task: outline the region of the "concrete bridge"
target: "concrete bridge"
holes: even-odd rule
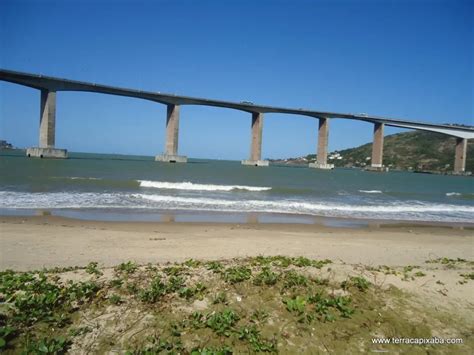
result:
[[[41,91],[39,141],[39,147],[27,149],[27,155],[32,157],[51,158],[67,158],[67,150],[55,148],[56,92],[61,91],[78,91],[99,93],[143,99],[167,105],[166,136],[165,150],[163,154],[156,156],[156,161],[175,162],[187,162],[187,157],[178,155],[178,148],[180,105],[199,105],[219,107],[244,111],[251,115],[251,143],[249,159],[241,161],[243,165],[267,166],[269,162],[261,159],[261,151],[264,114],[269,113],[278,113],[308,116],[319,120],[317,155],[317,161],[308,166],[316,168],[331,169],[332,165],[327,163],[329,124],[330,119],[346,119],[364,121],[373,124],[374,130],[371,169],[376,170],[383,170],[383,151],[384,127],[388,126],[421,130],[440,133],[457,138],[456,143],[454,169],[455,174],[465,172],[467,145],[467,139],[474,139],[474,128],[451,125],[443,125],[360,114],[354,114],[319,111],[300,108],[296,109],[267,106],[254,104],[250,102],[233,102],[160,93],[108,86],[99,84],[76,81],[40,75],[0,69],[0,80],[33,88]]]

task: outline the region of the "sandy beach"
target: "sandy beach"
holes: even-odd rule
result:
[[[474,230],[470,227],[410,224],[376,224],[358,228],[337,228],[318,225],[290,224],[251,224],[148,222],[108,222],[79,220],[53,216],[15,217],[0,217],[1,256],[0,269],[23,271],[50,268],[50,280],[71,280],[75,282],[94,282],[105,286],[117,281],[120,268],[141,266],[138,270],[136,285],[151,277],[140,274],[153,270],[195,270],[189,280],[201,280],[217,291],[236,292],[237,304],[228,304],[245,313],[258,306],[251,302],[263,302],[260,296],[244,286],[231,288],[212,278],[209,269],[204,268],[202,261],[221,260],[224,265],[254,265],[259,256],[287,258],[297,265],[298,260],[326,260],[315,269],[297,267],[297,271],[315,280],[330,280],[325,290],[334,296],[350,294],[337,288],[350,280],[367,280],[373,289],[370,294],[352,289],[350,295],[360,315],[371,311],[370,303],[383,302],[387,305],[380,308],[388,328],[382,332],[374,322],[366,334],[353,335],[350,340],[363,339],[364,344],[360,349],[382,350],[387,348],[368,344],[370,337],[390,334],[410,336],[418,336],[416,330],[429,318],[430,326],[426,333],[443,338],[461,338],[464,345],[458,348],[444,347],[440,353],[453,350],[466,351],[472,347],[470,324],[474,321],[474,283],[471,279],[474,266],[473,260]],[[86,334],[76,336],[70,345],[72,353],[102,352],[103,342],[111,333],[115,334],[113,349],[123,349],[130,345],[127,329],[134,334],[156,328],[164,329],[174,316],[172,311],[163,325],[142,324],[130,310],[141,306],[121,290],[124,304],[93,311],[86,307],[74,328],[88,329]],[[212,309],[207,296],[202,300],[193,298],[189,301],[169,304],[170,309],[180,309],[180,316],[188,318],[187,311]],[[308,343],[302,338],[275,343],[283,352],[306,348],[304,344],[323,346],[325,336],[320,334],[320,341]],[[111,302],[118,297],[112,289],[97,292],[98,302]],[[348,346],[336,339],[325,345],[336,351]],[[281,312],[278,321],[286,324],[280,300],[271,307]],[[357,329],[364,329],[364,318],[351,319]],[[264,295],[269,299],[278,298],[280,293],[274,290]],[[239,293],[247,294],[245,304],[239,305]],[[152,322],[156,319],[148,308],[144,313]],[[332,323],[322,323],[324,331],[331,332]],[[280,270],[280,277],[287,277],[284,270],[270,264],[274,270]],[[196,341],[186,340],[189,347],[196,346]],[[257,276],[260,268],[252,271]],[[75,266],[88,268],[70,269]],[[260,307],[269,306],[265,302]],[[88,319],[96,319],[92,324]]]
[[[334,263],[332,270],[340,273],[341,280],[352,274],[368,273],[372,280],[383,277],[383,281],[411,292],[424,294],[440,304],[445,303],[449,289],[449,296],[472,308],[473,281],[465,283],[460,274],[472,273],[472,266],[461,264],[448,268],[428,262],[443,259],[472,261],[474,252],[474,230],[470,227],[407,224],[375,225],[363,228],[334,228],[317,225],[291,224],[250,224],[134,222],[112,222],[80,220],[51,216],[17,217],[0,217],[1,253],[0,268],[21,271],[37,270],[45,268],[84,266],[91,262],[96,262],[103,267],[113,267],[123,262],[132,261],[136,264],[182,262],[190,259],[205,260],[228,260],[234,258],[281,255],[291,257],[306,257],[312,259],[329,259]],[[415,280],[410,273],[403,271],[413,266],[432,277],[418,279],[414,282],[402,282],[403,277]],[[396,270],[399,275],[395,277],[385,270],[380,270],[380,266]]]
[[[262,255],[306,256],[312,258],[327,258],[353,264],[398,266],[396,265],[423,264],[426,260],[442,257],[471,259],[474,252],[474,230],[470,228],[461,228],[442,226],[393,225],[353,229],[347,228],[330,228],[317,225],[287,224],[253,224],[122,222],[108,222],[79,220],[50,216],[29,217],[0,217],[1,243],[0,269],[28,270],[46,267],[85,265],[91,261],[96,261],[105,266],[112,266],[127,260],[133,260],[138,263],[183,261],[190,258],[210,260]]]

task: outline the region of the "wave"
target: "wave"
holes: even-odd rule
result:
[[[379,190],[358,190],[359,192],[363,193],[374,194],[378,194],[383,192]]]
[[[101,178],[89,177],[68,177],[69,179],[74,180],[102,180]]]
[[[418,201],[393,202],[382,204],[355,204],[294,199],[271,200],[239,199],[232,200],[228,199],[200,197],[179,197],[138,193],[132,194],[123,192],[119,193],[91,193],[67,192],[33,193],[6,191],[0,191],[0,209],[111,209],[155,211],[175,210],[223,212],[244,212],[276,213],[338,217],[432,221],[461,222],[471,222],[474,211],[474,206],[464,205],[423,203]]]
[[[223,191],[244,190],[257,192],[260,191],[266,191],[271,190],[271,187],[243,186],[245,185],[224,185],[202,184],[198,184],[190,182],[162,182],[158,181],[138,180],[141,187],[145,187],[163,189],[193,190],[206,191]]]
[[[137,194],[131,196],[157,202],[162,202],[167,204],[184,206],[187,205],[212,206],[231,206],[240,208],[244,211],[250,211],[254,208],[258,208],[262,212],[286,212],[309,211],[349,211],[372,212],[468,212],[474,212],[474,206],[444,205],[430,205],[422,203],[399,204],[387,205],[350,205],[322,203],[317,203],[288,200],[268,201],[270,200],[229,200],[206,198],[195,198],[168,196]]]
[[[66,177],[68,176],[63,177],[57,176],[59,177],[52,177],[52,179],[58,179],[75,180],[102,180],[102,178],[88,177]]]
[[[474,193],[465,193],[453,192],[449,192],[445,194],[448,198],[451,198],[459,200],[465,200],[469,201],[470,200],[474,200]]]

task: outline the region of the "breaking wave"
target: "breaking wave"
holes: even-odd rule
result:
[[[256,192],[261,191],[266,191],[271,190],[271,187],[243,186],[245,185],[222,185],[204,184],[200,184],[189,182],[162,182],[158,181],[138,180],[141,187],[164,189],[190,190],[201,191],[223,191],[244,190]]]
[[[67,192],[33,193],[6,191],[0,191],[0,208],[7,209],[101,209],[110,210],[123,209],[140,209],[150,211],[177,210],[226,212],[249,212],[276,213],[357,218],[409,220],[426,221],[471,222],[474,211],[474,206],[447,204],[424,203],[417,201],[365,204],[353,204],[295,199],[271,200],[243,199],[230,199],[199,197],[180,197],[164,195],[156,195],[136,193],[91,193]]]
[[[357,190],[362,193],[375,194],[379,194],[383,192],[379,190],[378,190]]]

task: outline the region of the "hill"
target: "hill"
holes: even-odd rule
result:
[[[456,140],[454,137],[449,137],[445,135],[436,133],[419,131],[406,132],[391,135],[384,137],[384,148],[383,161],[385,166],[395,170],[416,170],[446,172],[453,171]],[[370,160],[372,149],[372,142],[358,147],[333,152],[328,155],[328,162],[335,164],[336,167],[364,167],[370,164]],[[474,171],[474,142],[468,142],[466,171]],[[285,164],[294,164],[311,162],[316,159],[316,155],[310,154],[305,157],[288,159]]]

